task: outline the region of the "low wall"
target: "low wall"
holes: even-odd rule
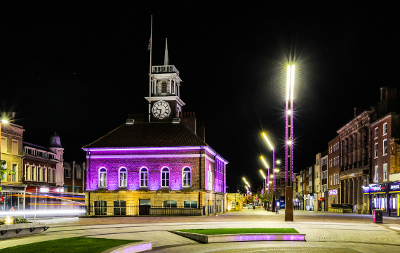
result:
[[[198,241],[204,243],[229,242],[242,241],[305,241],[305,234],[290,233],[256,234],[230,234],[210,235],[206,235],[202,234],[192,233],[177,231],[168,231],[182,236],[190,239]]]
[[[10,238],[14,237],[23,236],[34,234],[38,234],[43,232],[50,228],[43,223],[39,222],[35,222],[33,223],[26,223],[7,225],[0,225],[0,239],[6,238]]]

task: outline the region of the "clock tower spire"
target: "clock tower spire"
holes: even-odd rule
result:
[[[180,98],[180,85],[182,81],[179,76],[179,72],[174,65],[169,65],[167,39],[166,40],[164,61],[164,65],[158,66],[152,66],[151,77],[151,97],[145,97],[145,99],[151,103],[151,113],[150,120],[151,122],[170,121],[174,118],[182,118],[182,108],[185,104]]]

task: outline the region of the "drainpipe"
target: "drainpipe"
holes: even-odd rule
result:
[[[201,173],[202,175],[201,170],[202,161],[201,163],[202,156],[202,152],[203,148],[201,145],[200,150],[199,166],[199,209],[201,205],[201,196],[202,182],[201,177],[202,179]]]
[[[91,190],[90,186],[91,188],[90,179],[91,181],[90,172],[90,161],[91,161],[90,157],[91,153],[89,148],[88,150],[88,155],[89,155],[87,171],[88,176],[87,176],[89,192],[88,200],[88,204],[89,216],[91,213],[91,206],[90,197],[91,193],[90,188]]]
[[[216,172],[216,168],[217,164],[216,155],[214,155],[214,192],[215,196],[214,205],[214,213],[216,216],[217,212],[216,208],[217,206],[217,195],[216,188],[217,190],[216,180],[216,176],[217,176]]]

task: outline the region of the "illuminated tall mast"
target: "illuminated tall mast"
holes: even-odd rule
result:
[[[294,111],[293,104],[294,80],[294,76],[295,66],[290,64],[287,69],[287,83],[286,98],[285,131],[285,181],[287,186],[292,186],[293,178],[293,120]]]

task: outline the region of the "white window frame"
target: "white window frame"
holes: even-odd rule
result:
[[[18,140],[13,139],[12,142],[12,154],[14,155],[18,155]]]
[[[36,181],[36,173],[37,175],[36,171],[37,167],[34,165],[32,165],[31,168],[31,181]]]
[[[80,180],[82,179],[82,169],[78,169],[77,167],[75,175],[75,179]]]
[[[27,163],[25,166],[25,172],[24,176],[25,174],[24,178],[25,176],[25,181],[29,181],[30,177],[30,167]]]
[[[38,180],[36,181],[42,181],[42,174],[43,168],[40,166],[38,166]]]
[[[383,124],[383,136],[387,135],[387,122]]]
[[[377,126],[374,130],[374,139],[377,139],[378,137],[378,128]]]
[[[386,181],[388,180],[387,165],[387,163],[384,163],[383,166],[383,180]]]
[[[374,175],[375,173],[374,178],[374,182],[378,182],[379,178],[378,167],[378,165],[375,166],[375,170],[374,173],[375,171]]]
[[[192,187],[192,169],[189,167],[184,167],[182,170],[182,186],[183,188],[187,188]],[[187,169],[190,171],[185,171],[185,169]],[[186,173],[186,177],[185,179],[185,175]]]
[[[47,177],[47,182],[52,183],[51,178],[52,180],[53,173],[53,169],[52,168],[48,168]]]
[[[48,169],[45,167],[43,167],[43,171],[42,180],[43,182],[47,182],[47,177]]]
[[[118,178],[119,186],[121,188],[126,188],[127,186],[127,180],[128,172],[127,168],[123,167],[119,168],[118,174]]]
[[[100,169],[99,167],[98,174],[98,187],[101,188],[106,188],[107,186],[107,169],[105,167],[101,167]]]
[[[378,143],[377,141],[374,145],[374,158],[375,160],[378,156],[378,151],[379,145],[378,147]]]
[[[1,147],[1,153],[7,153],[8,149],[7,151],[7,137],[3,136],[1,136],[1,145],[0,143]]]
[[[385,156],[387,155],[387,150],[388,148],[387,143],[387,139],[384,139],[383,142],[383,146],[382,155]]]
[[[170,169],[167,167],[163,167],[161,170],[160,177],[161,183],[161,187],[164,188],[169,188],[170,186]],[[165,176],[164,178],[162,177]]]
[[[140,170],[139,175],[140,188],[148,188],[149,172],[148,168],[144,167],[143,166]],[[145,175],[146,177],[142,179],[142,175]]]

